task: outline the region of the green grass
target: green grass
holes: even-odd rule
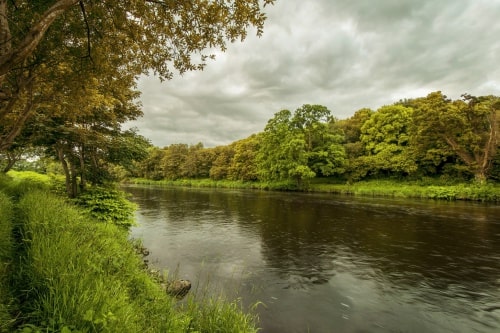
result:
[[[43,187],[32,186],[29,191],[15,190],[16,186],[3,179],[0,190],[7,188],[18,196],[1,194],[0,201],[2,222],[1,237],[2,264],[16,257],[8,271],[2,270],[0,278],[13,282],[9,284],[1,283],[0,320],[6,331],[37,332],[257,332],[255,316],[242,311],[238,301],[230,301],[215,297],[198,299],[192,294],[185,300],[179,301],[167,295],[155,278],[144,267],[142,260],[128,239],[128,232],[123,228],[112,223],[103,223],[92,218],[63,198],[59,198]],[[17,305],[14,323],[11,303]],[[10,218],[14,231],[4,221]],[[13,247],[7,245],[9,239],[14,241]],[[24,188],[21,182],[10,181]],[[15,249],[15,253],[10,252],[11,247]]]
[[[12,238],[11,240],[12,230],[13,205],[10,199],[4,193],[0,192],[0,332],[9,332],[11,325],[14,321],[10,314],[12,312],[13,300],[9,287],[11,273],[12,251]]]
[[[488,202],[500,202],[500,185],[489,183],[484,184],[470,183],[465,183],[450,185],[431,185],[428,183],[395,181],[385,180],[378,180],[376,181],[365,181],[352,184],[315,184],[311,186],[311,191],[324,192],[363,196],[378,196],[408,198],[433,199],[446,200],[468,200]]]
[[[445,184],[437,180],[429,179],[418,181],[375,180],[369,181],[363,181],[351,184],[333,182],[328,179],[316,179],[308,186],[307,191],[314,192],[321,192],[360,196],[372,196],[391,197],[448,200],[467,200],[489,202],[500,202],[500,185],[497,183],[490,183],[480,184],[472,182],[466,183]],[[136,184],[174,186],[206,187],[217,188],[232,188],[288,191],[297,191],[299,190],[294,183],[289,181],[273,182],[250,182],[228,181],[224,180],[218,181],[214,181],[209,179],[183,180],[168,181],[164,180],[158,181],[137,178],[130,181]]]
[[[249,182],[226,180],[198,179],[161,180],[156,181],[142,178],[133,178],[128,181],[129,183],[147,185],[174,186],[179,186],[201,188],[223,188],[252,189],[265,190],[288,191],[296,191],[297,187],[296,183],[292,181],[255,182],[251,181]]]

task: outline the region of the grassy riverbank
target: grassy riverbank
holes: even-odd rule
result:
[[[305,189],[299,189],[294,182],[251,182],[229,181],[226,180],[216,181],[208,179],[186,179],[171,181],[164,180],[156,181],[146,179],[136,178],[128,181],[137,184],[147,184],[151,185],[226,188],[254,189],[267,190],[321,192],[361,196],[375,196],[409,198],[449,200],[464,200],[488,202],[500,202],[500,184],[496,183],[488,183],[480,184],[472,182],[468,183],[448,184],[444,184],[435,180],[413,181],[377,180],[357,182],[352,184],[338,183],[330,183],[325,180],[317,179]]]
[[[12,180],[2,176],[0,185],[0,332],[204,332],[256,332],[256,317],[243,312],[239,303],[206,296],[199,298],[192,294],[181,302],[167,295],[155,278],[148,273],[140,256],[129,241],[127,229],[114,223],[99,221],[67,200],[52,193],[46,178],[35,181]]]

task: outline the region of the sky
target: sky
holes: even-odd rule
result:
[[[190,72],[164,82],[153,76],[141,77],[138,84],[144,116],[128,125],[135,127],[156,146],[162,147],[177,143],[196,144],[200,142],[206,147],[225,145],[262,131],[276,112],[285,109],[293,111],[305,104],[318,104],[326,106],[337,119],[345,119],[353,115],[355,111],[365,107],[375,110],[404,98],[423,97],[431,92],[440,90],[451,99],[458,99],[463,92],[475,95],[500,95],[500,0],[277,0],[273,6],[266,6],[267,19],[263,36],[258,38],[252,30],[244,42],[230,43],[225,53],[217,53],[215,61],[210,61],[204,71]]]

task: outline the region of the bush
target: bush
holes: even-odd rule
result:
[[[126,194],[122,191],[107,188],[93,187],[84,192],[74,199],[74,203],[82,207],[89,216],[99,221],[103,222],[112,223],[121,227],[128,228],[134,224],[134,213],[136,206],[126,198]]]

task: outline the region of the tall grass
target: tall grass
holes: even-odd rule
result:
[[[142,260],[136,253],[128,238],[126,230],[112,223],[104,223],[94,220],[66,201],[51,194],[45,190],[34,190],[22,195],[16,209],[16,218],[21,242],[16,255],[18,259],[12,292],[20,302],[17,328],[25,332],[256,332],[254,317],[242,312],[237,303],[213,298],[203,302],[194,301],[194,296],[181,302],[167,295],[160,285],[144,268]]]
[[[226,180],[198,179],[159,180],[153,180],[141,178],[134,178],[128,181],[134,184],[167,186],[179,186],[201,188],[221,188],[244,189],[272,190],[279,191],[294,191],[298,190],[296,182],[287,180],[281,181],[272,181],[266,182],[248,181]]]
[[[2,192],[0,192],[0,332],[8,332],[10,329],[13,321],[10,315],[13,304],[13,299],[9,288],[11,271],[12,251],[12,238],[11,240],[12,230],[13,204],[9,198]]]
[[[136,184],[155,185],[201,187],[253,189],[283,191],[300,191],[323,192],[361,196],[374,196],[391,197],[433,199],[446,200],[467,200],[489,202],[500,202],[500,184],[494,183],[487,183],[483,184],[473,183],[464,183],[444,184],[440,180],[428,179],[421,181],[407,181],[381,180],[363,181],[351,184],[333,183],[328,179],[322,179],[318,178],[305,188],[298,188],[296,183],[292,181],[260,182],[252,182],[230,181],[224,180],[216,181],[208,179],[189,179],[170,181],[166,180],[156,181],[144,179],[133,179],[132,182]]]
[[[352,184],[314,184],[311,188],[312,191],[326,192],[364,196],[376,196],[429,199],[450,200],[467,200],[489,202],[500,202],[500,186],[497,184],[487,183],[483,184],[473,183],[465,183],[450,185],[431,185],[431,183],[422,184],[418,182],[409,182],[381,180],[375,181],[365,181]]]

